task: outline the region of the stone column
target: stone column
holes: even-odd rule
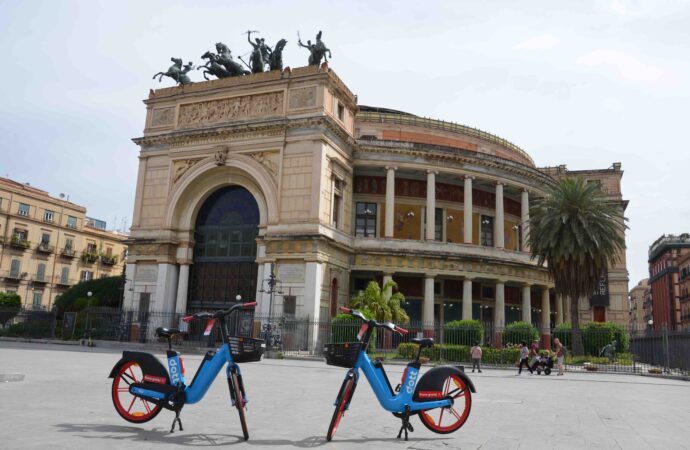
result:
[[[189,262],[185,261],[186,262],[180,263],[175,309],[175,313],[179,316],[184,316],[186,312],[188,293],[190,266]]]
[[[321,292],[322,288],[323,264],[319,262],[306,262],[305,279],[304,302],[305,311],[311,321],[315,324],[310,331],[309,335],[311,339],[309,343],[309,350],[317,351],[317,345],[319,334],[319,326],[316,324],[320,321]],[[327,318],[322,319],[327,320]]]
[[[505,282],[502,280],[497,280],[495,287],[494,323],[495,337],[494,342],[494,346],[499,349],[502,345],[502,339],[505,323]]]
[[[564,320],[567,322],[571,322],[572,325],[571,306],[571,301],[570,297],[563,297],[564,303]]]
[[[531,287],[528,283],[522,287],[522,321],[527,322],[525,323],[532,324],[531,315]]]
[[[557,294],[555,299],[556,313],[556,325],[560,325],[563,324],[564,320],[563,301],[563,296],[559,294]]]
[[[427,186],[426,209],[426,225],[425,240],[433,241],[435,237],[435,176],[438,172],[431,170],[427,170]]]
[[[551,350],[551,341],[550,318],[550,302],[549,287],[543,287],[542,290],[541,332],[542,340],[542,344],[541,348],[547,349]]]
[[[425,278],[423,307],[422,310],[422,318],[424,330],[424,335],[427,337],[432,337],[434,330],[434,276],[426,276]]]
[[[383,283],[381,287],[383,288],[389,281],[393,281],[392,273],[385,273],[384,271],[383,278],[382,283]]]
[[[266,292],[261,292],[260,300],[258,300],[258,304],[256,309],[263,318],[268,318],[271,305],[270,304],[270,294]],[[272,268],[272,262],[266,262],[263,266],[262,270],[259,271],[261,276],[257,281],[258,286],[260,291],[262,289],[265,291],[269,289],[268,285],[267,280],[270,276]],[[306,314],[309,314],[311,319],[311,312],[307,311]]]
[[[178,325],[172,316],[175,311],[175,304],[177,295],[178,269],[176,264],[164,263],[158,263],[158,270],[155,295],[150,306],[150,311],[160,311],[165,313],[165,319],[157,326],[174,327]],[[149,331],[151,338],[153,335],[153,331],[155,327]]]
[[[499,248],[504,248],[505,233],[504,216],[504,212],[503,183],[499,182],[496,184],[495,199],[495,209],[494,232],[494,247]]]
[[[472,242],[473,229],[472,228],[473,203],[472,196],[472,180],[475,178],[466,174],[464,181],[464,244],[471,244]]]
[[[529,195],[526,189],[521,192],[521,231],[522,251],[526,252],[530,251],[528,240],[529,224]]]
[[[466,277],[463,281],[463,288],[462,311],[462,320],[472,320],[472,278]]]
[[[394,236],[394,221],[395,187],[395,172],[398,168],[395,166],[386,166],[386,183],[385,218],[385,227],[384,237],[391,238]]]

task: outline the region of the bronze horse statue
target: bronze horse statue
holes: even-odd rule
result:
[[[330,50],[325,45],[321,39],[322,31],[319,31],[316,37],[316,43],[313,45],[309,39],[306,46],[301,41],[301,39],[298,39],[298,46],[306,48],[310,51],[310,55],[308,61],[308,65],[320,65],[322,57],[327,63],[326,53],[328,53],[328,58],[332,58]]]
[[[287,43],[287,40],[281,38],[276,44],[270,56],[269,61],[270,70],[282,70],[283,68],[282,53],[284,48]]]
[[[195,67],[194,66],[191,61],[186,65],[183,66],[182,59],[172,57],[171,60],[174,64],[165,72],[160,72],[155,74],[153,77],[154,80],[158,75],[160,83],[164,75],[173,79],[179,84],[185,85],[192,83],[190,79],[186,74]]]
[[[231,77],[234,76],[248,75],[250,72],[244,69],[240,64],[233,60],[231,53],[228,47],[224,44],[219,42],[220,43],[216,43],[216,49],[218,52],[217,58],[217,62],[224,66],[225,69],[229,72]]]
[[[217,55],[208,51],[201,56],[202,59],[209,59],[205,64],[198,67],[197,70],[201,70],[204,69],[203,75],[206,80],[210,80],[208,79],[207,74],[213,75],[220,79],[221,78],[226,78],[231,76],[230,72],[226,69],[222,65],[218,63],[218,55]]]

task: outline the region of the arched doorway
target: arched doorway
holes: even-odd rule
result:
[[[198,214],[195,226],[195,243],[193,263],[191,270],[188,309],[193,310],[226,308],[229,302],[234,302],[238,293],[245,300],[255,299],[257,273],[256,256],[256,240],[260,216],[258,204],[252,194],[242,186],[229,186],[217,190],[205,201]]]

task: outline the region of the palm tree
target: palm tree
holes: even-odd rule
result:
[[[405,323],[409,322],[409,317],[401,305],[404,300],[403,294],[399,292],[393,293],[393,289],[397,289],[397,283],[391,280],[386,283],[382,289],[376,281],[370,281],[365,290],[360,292],[350,301],[349,306],[356,309],[365,310],[371,313],[377,322],[388,322]]]
[[[571,298],[570,310],[573,330],[572,352],[576,355],[583,355],[582,336],[579,327],[578,301],[580,297],[589,297],[595,293],[603,272],[608,266],[617,263],[621,251],[625,249],[624,231],[627,227],[625,223],[626,219],[621,211],[609,201],[598,184],[585,182],[582,178],[564,178],[548,188],[545,197],[537,201],[530,210],[530,216],[528,240],[531,248],[532,258],[536,258],[540,265],[547,263],[548,270],[554,281],[556,293]]]

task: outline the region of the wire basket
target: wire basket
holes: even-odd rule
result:
[[[260,361],[261,357],[264,352],[266,346],[264,340],[238,336],[230,336],[228,339],[232,357],[235,362],[251,362]]]
[[[351,342],[347,343],[326,344],[324,351],[324,354],[327,364],[330,365],[348,368],[354,367],[359,355],[362,344],[358,342]]]

